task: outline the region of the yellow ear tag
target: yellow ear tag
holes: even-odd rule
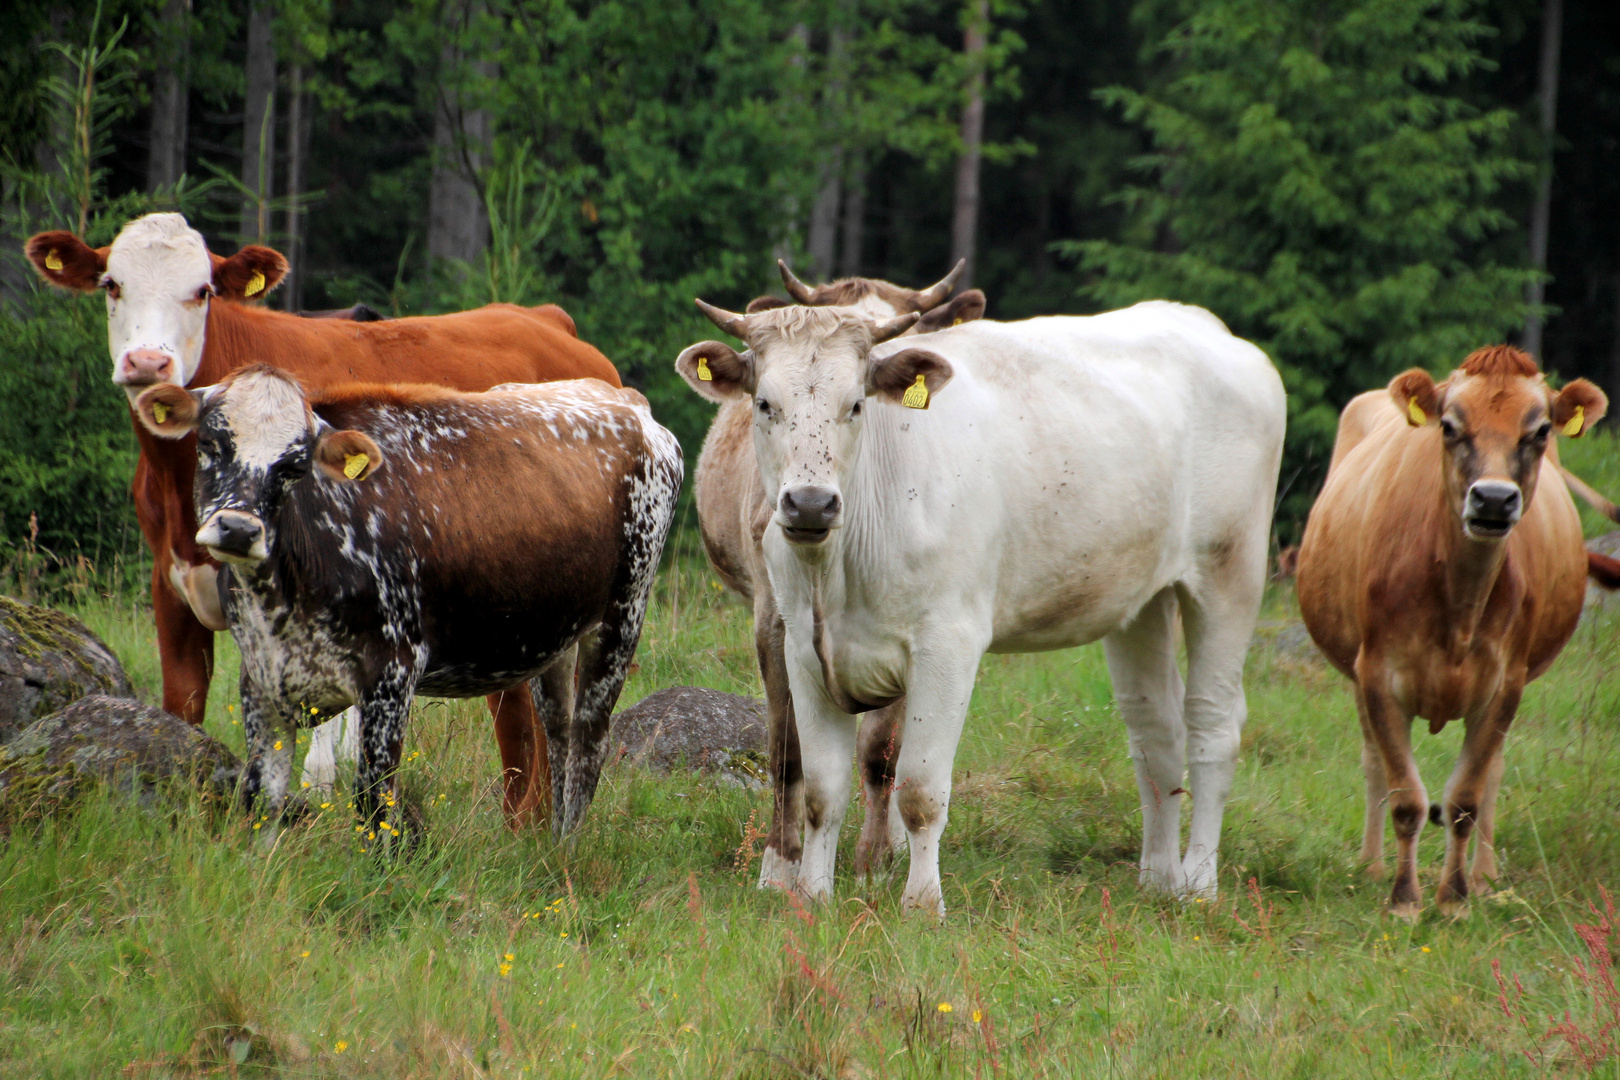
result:
[[[957,318],[953,321],[952,326],[961,325],[964,319]]]
[[[346,456],[343,472],[346,477],[352,480],[357,478],[366,468],[369,463],[369,457],[364,452]]]
[[[929,397],[924,374],[918,374],[913,385],[908,388],[903,395],[902,402],[906,407],[917,409],[927,409]]]
[[[700,381],[712,381],[712,374],[707,364],[706,357],[700,356],[697,361],[697,375]]]
[[[54,271],[61,271],[64,265],[55,250],[51,250],[46,255],[44,262],[45,267],[49,270]]]
[[[248,297],[254,296],[265,289],[266,280],[264,275],[261,271],[255,270],[244,291],[244,295]]]
[[[159,424],[164,424],[170,411],[170,407],[161,402],[154,402],[152,405],[152,415],[155,421]]]
[[[1577,405],[1574,414],[1564,426],[1561,433],[1565,436],[1572,437],[1579,435],[1584,425],[1584,407]]]
[[[1426,414],[1416,401],[1415,398],[1410,398],[1408,405],[1408,413],[1413,425],[1420,426],[1426,424],[1427,420]]]

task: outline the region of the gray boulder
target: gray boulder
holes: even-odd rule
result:
[[[763,701],[703,688],[681,686],[657,691],[614,717],[610,737],[610,761],[620,760],[661,774],[680,767],[718,774],[724,781],[751,787],[767,785],[768,735]]]
[[[202,784],[223,798],[233,791],[242,766],[236,757],[218,741],[167,712],[128,699],[92,694],[38,721],[0,749],[0,795],[25,786],[52,798],[67,797],[85,780],[102,780],[143,798],[150,796],[160,782],[175,780]]]
[[[55,610],[0,596],[0,743],[8,742],[23,728],[89,694],[104,694],[132,699],[134,693],[129,678],[111,650],[76,618]]]

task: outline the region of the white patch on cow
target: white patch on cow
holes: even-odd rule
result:
[[[253,372],[232,381],[221,405],[232,435],[237,463],[262,473],[287,454],[312,431],[312,420],[303,396],[296,383],[283,376],[261,372]]]
[[[147,384],[133,382],[123,363],[129,354],[143,350],[159,351],[173,360],[173,371],[165,381],[187,386],[201,363],[209,302],[197,300],[199,290],[212,285],[212,266],[203,237],[176,212],[146,215],[128,224],[116,237],[108,253],[106,279],[118,285],[119,298],[108,297],[108,337],[115,384],[124,385],[132,401]]]
[[[217,569],[209,564],[194,566],[170,552],[171,563],[168,573],[169,584],[187,604],[199,622],[212,631],[225,631],[227,626],[217,587]]]

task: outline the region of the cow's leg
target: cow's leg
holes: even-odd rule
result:
[[[550,771],[542,766],[549,758],[530,684],[524,683],[508,690],[486,696],[486,701],[493,719],[495,732],[502,763],[503,807],[509,828],[516,829],[535,818],[538,807],[547,796],[549,777],[542,778],[542,773]]]
[[[579,643],[578,688],[569,735],[561,801],[553,806],[553,834],[560,838],[575,830],[594,796],[608,746],[612,711],[622,690],[640,636],[645,609],[645,587],[612,603],[597,629]],[[555,758],[551,759],[554,777],[559,764]]]
[[[959,640],[929,641],[925,638],[914,646],[907,681],[905,730],[896,767],[894,801],[906,828],[910,868],[902,901],[903,910],[919,909],[943,918],[945,907],[939,871],[939,844],[948,819],[953,764],[984,644]]]
[[[311,733],[310,744],[303,762],[302,784],[320,793],[329,793],[335,784],[339,761],[351,769],[358,760],[359,711],[351,706],[334,718],[316,726]]]
[[[1388,794],[1387,778],[1381,756],[1368,724],[1361,696],[1357,694],[1357,704],[1363,736],[1363,743],[1361,759],[1365,785],[1364,823],[1360,861],[1367,874],[1375,880],[1380,880],[1388,873],[1384,858],[1385,804]]]
[[[570,732],[573,722],[577,689],[578,645],[568,648],[529,683],[531,699],[539,724],[545,735],[547,746],[544,775],[536,775],[532,784],[537,792],[544,791],[549,802],[545,815],[554,818],[558,807],[563,805],[563,781],[565,776]],[[554,761],[559,768],[550,767]]]
[[[242,790],[250,809],[257,809],[273,829],[285,807],[291,773],[295,730],[290,712],[278,698],[262,694],[244,671],[238,683],[247,753]]]
[[[1473,895],[1482,896],[1489,895],[1500,875],[1494,844],[1494,829],[1497,799],[1505,766],[1504,756],[1500,748],[1490,763],[1479,809],[1478,822],[1475,831],[1475,851],[1472,864],[1470,887]]]
[[[767,581],[754,596],[756,650],[765,690],[769,741],[769,764],[773,806],[758,883],[760,888],[793,889],[798,875],[802,853],[804,799],[803,774],[799,739],[784,655],[785,629]]]
[[[356,775],[355,804],[364,829],[362,846],[372,847],[374,843],[387,844],[389,832],[398,837],[397,827],[403,816],[396,812],[396,778],[415,680],[414,672],[403,661],[395,659],[386,663],[380,676],[365,691],[360,702],[360,752]]]
[[[199,622],[183,597],[177,594],[169,580],[168,569],[159,559],[154,565],[151,591],[163,685],[163,709],[193,725],[203,723],[214,658],[214,633]]]
[[[1502,755],[1504,743],[1519,703],[1523,685],[1517,680],[1512,680],[1480,715],[1467,717],[1463,747],[1443,795],[1443,820],[1447,827],[1446,853],[1436,900],[1443,912],[1458,914],[1469,897],[1469,882],[1465,864],[1468,843],[1478,823],[1489,788],[1493,768]]]
[[[1217,578],[1199,594],[1183,589],[1180,596],[1188,659],[1184,714],[1187,736],[1187,775],[1192,804],[1187,851],[1182,864],[1188,896],[1214,898],[1217,891],[1218,850],[1226,801],[1230,793],[1247,712],[1242,680],[1244,663],[1254,630],[1265,579],[1265,533],[1255,533],[1251,552],[1234,551],[1227,560],[1227,578]]]
[[[1417,875],[1417,840],[1428,812],[1427,795],[1412,754],[1410,736],[1411,720],[1387,688],[1387,676],[1381,662],[1364,651],[1358,656],[1355,667],[1358,704],[1364,716],[1385,774],[1386,797],[1397,846],[1397,859],[1389,906],[1390,913],[1405,918],[1415,918],[1421,913],[1421,890]]]
[[[1167,587],[1145,605],[1132,624],[1108,635],[1103,641],[1115,698],[1126,725],[1142,810],[1143,836],[1140,883],[1173,892],[1182,888],[1180,849],[1180,808],[1185,756],[1185,726],[1183,720],[1183,679],[1177,666],[1174,636],[1175,592]]]
[[[856,743],[857,716],[840,711],[827,696],[818,661],[812,649],[799,650],[791,640],[787,641],[788,671],[802,760],[804,792],[804,848],[794,891],[811,900],[831,899],[837,842],[850,792],[850,767]]]
[[[853,869],[858,876],[867,875],[886,866],[893,858],[897,846],[891,832],[891,797],[906,705],[903,697],[887,707],[862,714],[859,722],[856,753],[865,795],[865,812],[861,833],[854,854]]]

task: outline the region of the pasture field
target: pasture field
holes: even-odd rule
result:
[[[351,815],[340,797],[267,847],[248,816],[195,803],[157,811],[94,793],[67,815],[42,819],[10,806],[0,853],[0,1077],[660,1077],[725,1078],[1514,1076],[1619,1074],[1620,1003],[1609,964],[1620,933],[1602,918],[1605,888],[1620,888],[1620,614],[1589,617],[1553,671],[1529,689],[1511,739],[1500,813],[1501,891],[1455,922],[1431,910],[1442,835],[1427,828],[1421,846],[1429,913],[1413,925],[1383,915],[1384,889],[1354,867],[1362,808],[1357,720],[1346,682],[1290,637],[1291,589],[1273,590],[1247,671],[1250,714],[1223,842],[1220,900],[1182,905],[1137,888],[1139,827],[1134,780],[1099,649],[985,658],[957,766],[954,802],[942,858],[950,914],[944,926],[899,915],[903,867],[881,880],[857,881],[847,871],[860,809],[847,819],[835,904],[810,909],[753,888],[768,797],[683,774],[661,779],[611,766],[577,840],[567,847],[501,825],[494,744],[481,702],[419,702],[408,738],[405,789],[426,815],[426,833],[412,857],[389,863],[359,853]],[[675,683],[758,694],[748,611],[723,595],[687,535],[662,577],[624,704]],[[144,606],[105,596],[78,609],[123,657],[143,695],[157,694],[156,652]],[[234,654],[224,636],[208,728],[237,749]],[[1426,783],[1438,794],[1463,732],[1416,736]],[[1596,439],[1565,459],[1612,492],[1620,467],[1609,441]]]

